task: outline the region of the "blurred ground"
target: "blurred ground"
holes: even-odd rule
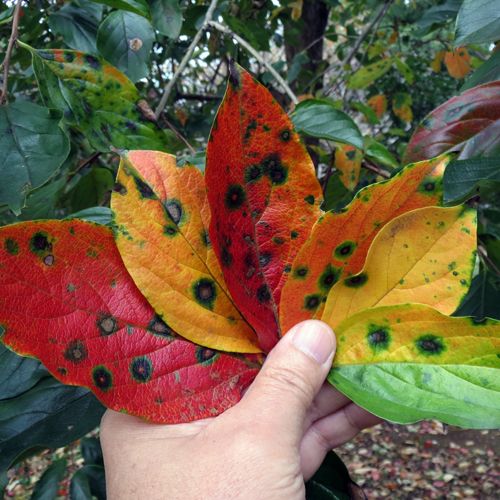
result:
[[[400,426],[386,423],[369,430],[364,431],[351,442],[336,450],[348,467],[352,477],[363,488],[369,499],[380,498],[418,500],[439,499],[500,500],[500,431],[469,431],[448,427],[436,422],[424,422],[409,426]],[[66,456],[68,463],[68,476],[82,465],[83,460],[79,453],[79,448],[76,444],[53,452],[46,452],[23,462],[9,472],[10,481],[4,494],[4,499],[29,499],[34,485],[52,459]],[[60,498],[68,498],[68,481],[61,483]]]

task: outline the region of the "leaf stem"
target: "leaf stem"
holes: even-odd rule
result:
[[[17,0],[13,15],[11,34],[9,39],[7,48],[5,56],[3,63],[3,85],[2,89],[0,93],[0,105],[7,102],[8,84],[8,80],[11,56],[15,42],[16,42],[18,34],[18,29],[20,14],[21,0]]]
[[[362,163],[362,167],[374,172],[383,177],[388,180],[391,176],[391,173],[388,171],[379,167],[365,159]]]
[[[207,10],[204,22],[194,37],[178,67],[175,71],[174,74],[164,88],[163,94],[155,111],[156,120],[159,118],[166,105],[172,90],[177,80],[188,63],[195,49],[208,26],[219,0],[212,0]]]
[[[208,25],[222,33],[230,36],[262,64],[269,71],[284,90],[290,99],[295,104],[299,103],[297,97],[286,82],[270,63],[264,60],[257,50],[252,47],[249,43],[237,34],[227,27],[215,21],[209,21]]]

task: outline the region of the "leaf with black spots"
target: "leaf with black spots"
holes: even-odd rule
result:
[[[216,415],[236,403],[257,372],[261,362],[258,356],[231,355],[198,346],[180,337],[157,315],[138,290],[124,267],[110,229],[79,220],[29,222],[0,228],[0,322],[3,332],[2,341],[11,349],[23,355],[39,358],[55,378],[66,384],[83,386],[92,390],[103,404],[118,411],[123,411],[155,422],[176,423]],[[7,249],[6,241],[15,242],[17,251],[13,252]]]
[[[282,288],[287,277],[286,270],[291,264],[301,245],[307,240],[312,226],[319,215],[322,198],[321,188],[316,178],[313,164],[287,116],[268,91],[240,67],[232,66],[228,87],[212,128],[207,150],[206,184],[211,213],[215,214],[210,223],[210,239],[221,265],[228,288],[238,308],[257,333],[260,347],[266,352],[272,348],[281,334],[278,319],[278,307]]]
[[[124,155],[117,177],[117,185],[112,196],[112,206],[115,216],[114,222],[117,245],[128,271],[149,302],[171,327],[184,337],[203,346],[226,351],[245,352],[260,352],[256,335],[235,306],[226,288],[221,270],[208,235],[210,213],[206,196],[203,176],[197,168],[189,165],[178,167],[174,156],[158,152],[136,151]]]
[[[33,66],[42,98],[47,105],[62,110],[67,123],[83,133],[96,150],[106,152],[113,148],[122,149],[147,149],[170,150],[176,145],[171,133],[160,129],[158,125],[150,120],[149,115],[143,111],[145,103],[134,85],[124,74],[101,58],[93,55],[71,50],[36,50],[19,41],[19,45],[32,53]]]
[[[280,319],[284,332],[302,320],[320,317],[329,291],[338,280],[357,273],[362,269],[369,247],[377,234],[390,220],[406,212],[422,207],[442,204],[442,178],[444,170],[451,158],[445,156],[424,162],[409,165],[389,180],[373,184],[359,191],[354,199],[346,208],[339,212],[328,212],[322,216],[314,226],[309,239],[305,242],[297,255],[291,268],[290,277],[283,289],[280,307]],[[306,269],[307,273],[303,275],[297,272],[301,269]]]
[[[375,306],[415,303],[427,304],[446,314],[451,314],[459,305],[469,288],[475,263],[476,249],[476,211],[459,206],[452,208],[425,207],[403,214],[389,222],[374,239],[367,254],[366,262],[361,272],[340,281],[330,290],[321,319],[327,322],[334,328],[345,319],[357,312]]]
[[[415,304],[371,308],[355,314],[338,325],[336,330],[338,342],[334,364],[328,378],[331,383],[356,403],[379,417],[400,423],[411,423],[424,419],[438,419],[444,423],[472,428],[498,428],[500,424],[500,321],[487,320],[477,323],[471,318],[454,318],[446,316],[431,307]]]

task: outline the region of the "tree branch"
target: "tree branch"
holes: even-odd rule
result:
[[[325,70],[325,74],[339,65],[342,69],[345,65],[349,64],[358,51],[361,45],[368,35],[380,22],[388,10],[390,6],[393,2],[393,0],[385,0],[378,13],[373,19],[366,27],[358,38],[354,45],[350,51],[344,59],[339,63],[335,63]],[[336,89],[337,85],[336,84],[325,91],[325,95],[329,95],[331,93]],[[333,78],[335,81],[335,76]]]
[[[212,0],[207,10],[204,22],[194,37],[178,67],[170,80],[165,87],[163,94],[155,111],[156,120],[158,119],[166,105],[171,92],[177,80],[189,61],[195,49],[208,26],[219,0]]]
[[[362,167],[374,172],[383,177],[388,180],[391,176],[391,173],[388,171],[379,167],[365,159],[362,163]]]
[[[294,104],[298,104],[298,99],[284,79],[281,76],[275,69],[274,67],[264,60],[257,50],[252,47],[249,43],[231,30],[225,26],[215,21],[209,21],[208,25],[222,33],[231,36],[236,41],[265,67],[273,76],[283,89]]]
[[[3,77],[3,86],[0,95],[0,104],[3,104],[7,102],[8,84],[8,80],[11,56],[14,45],[17,39],[18,33],[18,29],[20,14],[21,0],[17,0],[13,15],[11,34],[9,39],[7,48],[5,56],[3,63],[3,68],[4,72]]]

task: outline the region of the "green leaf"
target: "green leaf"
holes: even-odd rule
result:
[[[383,59],[369,65],[363,66],[348,78],[348,87],[352,89],[364,89],[386,73],[392,67],[393,61],[390,57],[389,59]]]
[[[86,0],[79,0],[71,3],[66,4],[60,9],[49,16],[48,20],[51,30],[61,35],[64,41],[69,47],[91,53],[97,53],[96,42],[97,30],[100,19],[102,15],[102,7]]]
[[[494,158],[475,158],[464,160],[455,160],[450,163],[446,169],[443,180],[444,186],[444,201],[448,204],[459,202],[464,200],[473,195],[475,191],[483,185],[492,181],[500,182],[500,157]]]
[[[86,483],[83,477],[77,480],[83,487],[83,491],[87,491],[85,484],[88,484],[90,491],[91,497],[87,497],[90,499],[95,497],[98,500],[106,500],[106,494],[105,471],[103,465],[85,465],[79,470],[79,475],[86,476]],[[76,487],[76,491],[81,491],[80,488]]]
[[[86,473],[83,469],[79,469],[73,476],[71,480],[70,487],[70,496],[71,500],[92,500],[92,495],[89,482],[89,479]]]
[[[55,461],[47,468],[37,483],[30,500],[53,500],[58,496],[59,484],[64,477],[66,470],[66,461],[64,458]]]
[[[66,50],[36,50],[23,43],[18,41],[19,45],[31,52],[33,57],[33,65],[42,97],[45,102],[63,111],[65,121],[85,135],[93,147],[98,151],[107,152],[113,147],[119,149],[148,149],[164,151],[172,151],[176,144],[173,133],[161,130],[153,119],[151,111],[148,107],[146,101],[142,100],[134,84],[122,73],[102,59],[82,52]]]
[[[499,428],[500,424],[500,379],[498,369],[480,366],[462,365],[439,365],[403,363],[383,363],[379,364],[351,365],[333,369],[327,379],[338,389],[359,405],[376,415],[391,421],[405,424],[412,423],[425,419],[437,419],[448,424],[475,429]]]
[[[496,51],[475,71],[469,77],[461,88],[461,92],[481,84],[497,80],[500,80],[500,51]]]
[[[0,107],[0,149],[2,156],[0,163],[0,175],[2,179],[0,186],[0,205],[6,204],[15,214],[19,214],[29,192],[47,182],[57,171],[68,155],[70,149],[68,137],[60,127],[61,113],[55,110],[51,110],[28,102],[18,101],[8,105]]]
[[[441,5],[437,5],[425,10],[422,17],[416,24],[419,27],[424,30],[431,28],[444,23],[453,18],[455,18],[462,2],[462,0],[448,0]]]
[[[149,72],[148,66],[153,42],[155,37],[153,29],[149,21],[141,16],[130,12],[116,11],[107,16],[100,26],[97,35],[97,46],[102,56],[112,64],[121,70],[135,81],[147,76]]]
[[[151,17],[148,4],[147,0],[92,0],[98,3],[104,4],[114,8],[123,10],[137,14],[147,18]]]
[[[352,108],[362,113],[363,113],[369,124],[373,125],[379,123],[379,120],[374,110],[369,106],[361,102],[351,102],[350,104]]]
[[[0,472],[5,470],[20,456],[25,455],[27,451],[35,448],[46,447],[55,448],[64,446],[86,434],[97,426],[104,412],[104,408],[88,390],[77,387],[64,386],[51,377],[46,377],[25,393],[11,399],[0,401],[0,448],[2,452],[0,456]]]
[[[500,277],[496,276],[487,270],[483,268],[480,273],[474,278],[468,293],[465,297],[459,308],[455,311],[454,316],[473,316],[478,323],[488,317],[500,320]]]
[[[348,115],[341,111],[336,109],[332,103],[327,100],[311,99],[299,103],[292,114],[292,120],[297,131],[314,137],[326,139],[352,145],[363,150],[363,139],[360,131],[356,124]]]
[[[365,137],[365,156],[371,160],[378,165],[385,166],[391,168],[398,168],[399,164],[395,157],[392,155],[386,147],[377,141],[369,137]]]
[[[403,76],[408,84],[413,84],[414,82],[415,77],[413,72],[409,66],[403,61],[399,58],[394,59],[396,67],[401,75]]]
[[[167,36],[171,39],[177,39],[181,31],[183,20],[182,13],[178,0],[151,0],[151,13],[153,25],[160,33]]]
[[[7,349],[4,345],[0,343],[0,365],[2,369],[0,371],[0,400],[12,398],[28,390],[36,384],[41,378],[45,377],[49,374],[39,361],[31,358],[22,357]]]
[[[500,0],[464,0],[458,13],[456,24],[455,41],[455,46],[460,46],[475,43],[494,42],[499,39],[500,27]]]
[[[340,177],[338,171],[330,176],[327,182],[326,189],[324,195],[324,201],[321,207],[323,211],[338,211],[345,207],[352,200],[354,193],[348,190],[340,180]]]
[[[91,169],[77,184],[70,194],[70,201],[72,209],[76,211],[80,211],[90,207],[97,206],[103,202],[105,195],[111,191],[114,183],[114,177],[112,172],[105,168],[97,167]]]
[[[363,498],[363,496],[353,497],[351,493],[353,489],[359,489],[359,487],[353,482],[345,465],[337,454],[333,451],[329,451],[326,456],[320,467],[314,475],[306,484],[306,500],[348,500],[352,498]]]
[[[76,218],[86,220],[93,222],[104,225],[110,225],[112,221],[112,212],[110,208],[97,206],[95,207],[87,208],[71,214],[66,218]]]
[[[102,451],[99,439],[94,437],[86,437],[81,440],[80,449],[86,465],[104,465]]]

